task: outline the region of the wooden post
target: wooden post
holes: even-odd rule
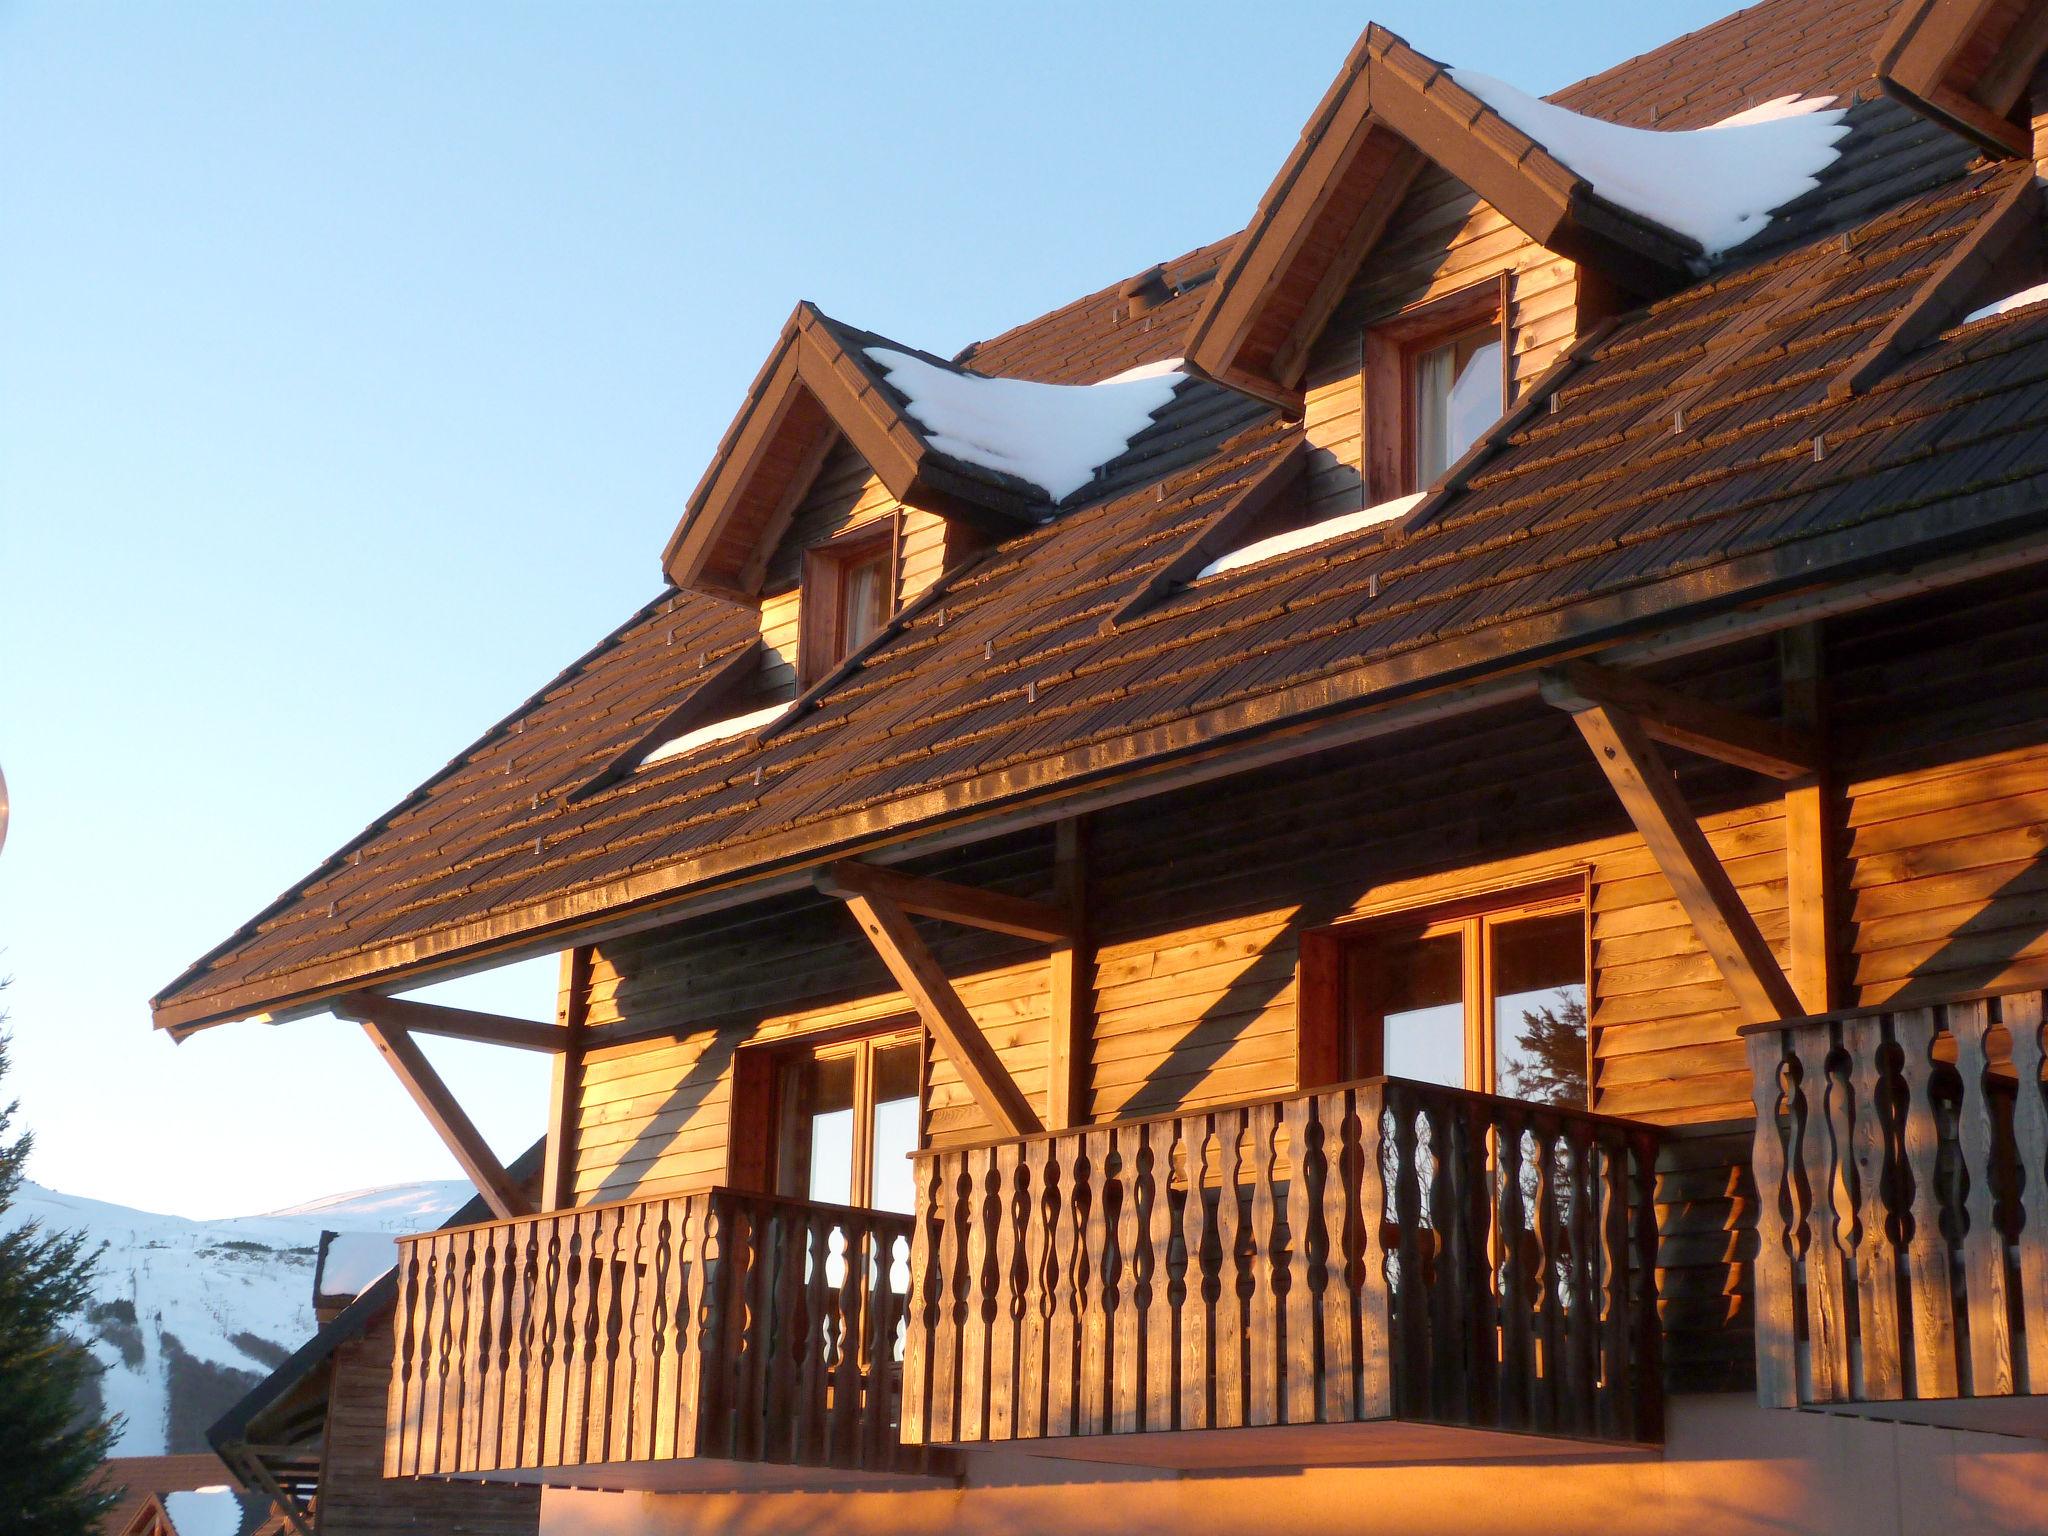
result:
[[[1787,784],[1784,796],[1790,938],[1791,984],[1805,1013],[1815,1016],[1838,1007],[1839,987],[1834,951],[1837,906],[1829,813],[1831,785],[1825,768]],[[1785,729],[1820,744],[1825,742],[1824,655],[1819,624],[1809,624],[1781,633],[1778,644]]]
[[[1006,1136],[1032,1135],[1041,1129],[1036,1114],[901,908],[884,897],[847,894],[842,899],[939,1044],[949,1054],[968,1089],[995,1127]]]
[[[1059,821],[1055,834],[1055,904],[1064,909],[1072,919],[1074,938],[1054,945],[1049,955],[1049,1072],[1047,1102],[1048,1129],[1068,1129],[1088,1121],[1088,1052],[1092,1031],[1092,952],[1086,938],[1086,885],[1085,822],[1079,817]]]
[[[450,1150],[497,1217],[508,1220],[532,1214],[523,1195],[407,1031],[373,1020],[364,1020],[362,1028]]]
[[[575,1171],[578,1154],[577,1127],[580,1116],[582,1073],[593,955],[592,945],[577,945],[562,953],[557,1018],[566,1036],[563,1049],[553,1058],[541,1203],[543,1210],[559,1210],[574,1204]]]
[[[1803,1015],[1800,1002],[1706,837],[1685,803],[1660,753],[1631,716],[1620,710],[1597,704],[1576,711],[1572,716],[1721,974],[1749,1022],[1775,1022]]]

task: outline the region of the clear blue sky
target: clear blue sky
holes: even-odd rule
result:
[[[0,866],[0,961],[15,1040],[9,1091],[39,1139],[33,1176],[73,1192],[194,1215],[244,1212],[354,1186],[454,1172],[354,1025],[230,1026],[176,1047],[149,1029],[146,997],[423,778],[657,589],[659,548],[794,300],[943,353],[1241,226],[1365,21],[1378,18],[1433,54],[1548,91],[1731,9],[1709,0],[1232,5],[1176,0],[1062,6],[521,4],[487,0],[147,4],[0,0],[0,751],[16,813]],[[442,1044],[431,1050],[508,1156],[540,1132],[546,1072],[535,1058]],[[546,1017],[555,979],[548,964],[466,985],[479,1005]]]

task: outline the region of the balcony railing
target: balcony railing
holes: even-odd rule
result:
[[[897,1432],[909,1217],[720,1190],[688,1196],[584,1208],[436,1232],[401,1242],[394,1367],[387,1419],[386,1474],[634,1489],[777,1486],[942,1472],[944,1456],[900,1444]]]
[[[905,1441],[1167,1465],[1543,1452],[1531,1436],[1640,1445],[1662,1437],[1652,1194],[1656,1131],[1634,1123],[1398,1080],[1378,1079],[1298,1096],[921,1155],[902,1427]],[[1415,1425],[1451,1426],[1450,1440],[1416,1433]],[[1367,1426],[1373,1433],[1292,1426]]]
[[[2040,991],[1937,1006],[1826,1017],[1749,1032],[1757,1124],[1753,1161],[1760,1197],[1757,1290],[1758,1395],[1768,1405],[1821,1407],[2048,1434],[2048,1107],[2043,1098]]]

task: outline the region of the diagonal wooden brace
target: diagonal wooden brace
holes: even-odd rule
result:
[[[887,897],[838,892],[882,961],[956,1067],[964,1083],[990,1120],[1008,1137],[1037,1133],[1042,1128],[1030,1105],[913,926],[905,910]]]
[[[437,1132],[497,1217],[508,1220],[532,1214],[531,1206],[440,1077],[405,1030],[376,1020],[363,1020],[364,1031]]]
[[[331,1007],[336,1017],[355,1022],[376,1022],[397,1030],[437,1035],[536,1051],[559,1052],[569,1044],[569,1032],[564,1027],[484,1012],[359,992],[346,994],[333,1000]]]

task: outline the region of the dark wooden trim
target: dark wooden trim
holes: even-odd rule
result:
[[[820,868],[812,882],[821,893],[844,900],[862,897],[886,901],[908,912],[1046,943],[1066,943],[1077,937],[1074,915],[1062,907],[939,879],[913,875],[882,866],[847,859]]]
[[[561,1026],[483,1012],[379,995],[371,992],[349,992],[334,999],[330,1008],[338,1018],[366,1024],[375,1023],[394,1029],[546,1052],[560,1052],[567,1048],[569,1033]]]
[[[893,584],[892,534],[889,525],[869,524],[804,551],[798,610],[798,647],[797,676],[800,687],[809,687],[866,644],[848,648],[844,643],[846,574],[850,568],[881,556],[891,568],[888,580]],[[893,589],[883,595],[889,608],[875,634],[885,633],[896,606]]]
[[[1036,1114],[902,909],[887,899],[854,894],[843,897],[851,914],[941,1047],[948,1054],[976,1102],[1004,1136],[1035,1134],[1041,1128]]]
[[[362,1028],[498,1219],[514,1219],[532,1214],[528,1201],[406,1030],[371,1019],[361,1020]]]
[[[576,1165],[579,1158],[578,1134],[588,1009],[594,954],[591,945],[576,945],[562,953],[557,1014],[568,1040],[552,1062],[540,1209],[558,1211],[574,1203]]]
[[[1786,781],[1807,779],[1821,770],[1822,752],[1817,741],[1789,726],[1761,720],[1689,697],[1644,679],[1593,662],[1575,662],[1545,674],[1541,694],[1550,705],[1574,713],[1598,705],[1627,712],[1651,739]]]
[[[1369,505],[1431,489],[1420,481],[1416,452],[1416,361],[1420,354],[1482,328],[1498,329],[1505,345],[1507,319],[1501,279],[1489,278],[1411,306],[1371,324],[1364,333],[1362,383],[1367,402],[1363,439]],[[1463,453],[1445,470],[1445,476],[1465,463]],[[1504,390],[1501,410],[1506,414],[1509,404]]]
[[[1749,1021],[1762,1021],[1797,1017],[1802,1011],[1799,1000],[1650,739],[1634,719],[1621,709],[1595,704],[1576,710],[1572,717],[1737,1002]]]
[[[1886,92],[1962,133],[1993,154],[2025,159],[2031,155],[2031,136],[2010,118],[2023,99],[2034,70],[2048,50],[2048,13],[2038,6],[2010,4],[2008,0],[1910,0],[1899,8],[1874,52],[1873,70]],[[1977,60],[1991,61],[1970,73]]]

